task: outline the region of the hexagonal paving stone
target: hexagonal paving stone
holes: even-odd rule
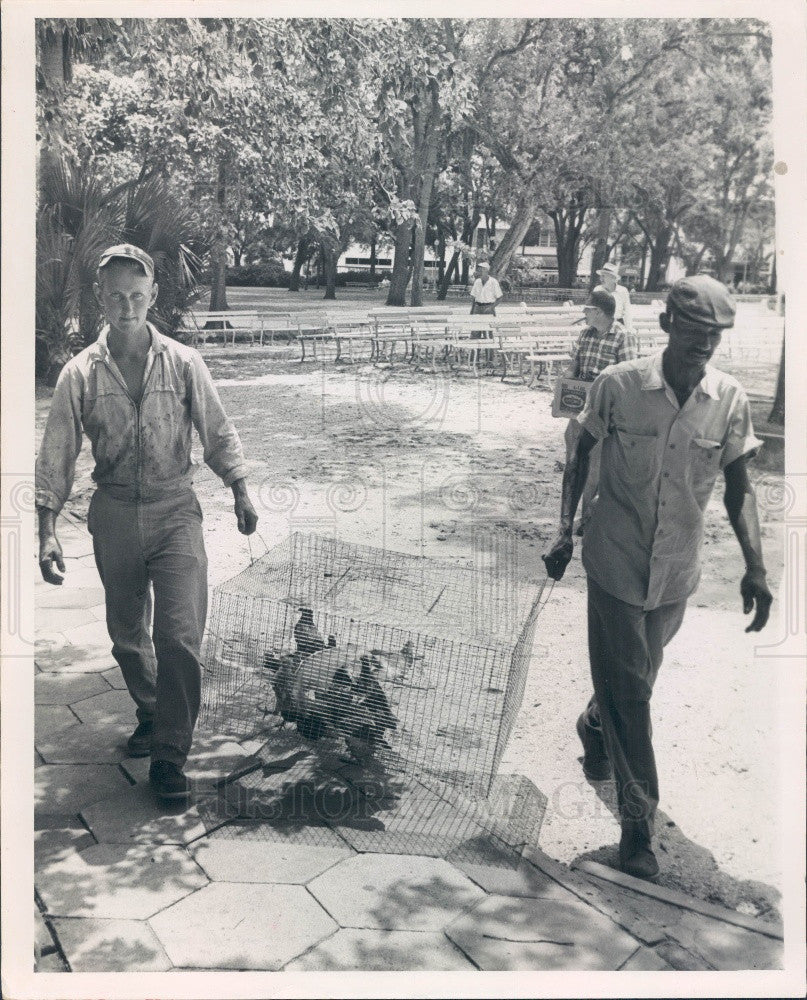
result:
[[[35,710],[35,730],[36,738],[45,737],[78,724],[79,720],[69,707],[60,705],[36,705]]]
[[[352,851],[347,848],[343,850],[272,842],[210,840],[206,838],[191,849],[191,853],[212,881],[273,883],[278,884],[304,884],[340,861],[352,856]]]
[[[79,644],[69,642],[65,639],[63,643],[55,644],[45,648],[37,647],[35,654],[35,661],[45,672],[62,673],[99,673],[107,671],[115,664],[111,652],[111,644],[107,638],[107,643]]]
[[[134,728],[137,724],[135,703],[127,691],[113,690],[108,690],[104,692],[82,700],[70,706],[82,722],[98,725],[106,725],[124,722]]]
[[[35,629],[37,633],[65,632],[76,627],[97,623],[95,617],[85,608],[35,607]]]
[[[118,763],[127,756],[126,742],[135,726],[120,721],[116,724],[98,726],[86,723],[70,727],[54,735],[36,739],[36,747],[47,763],[73,764],[92,763]]]
[[[219,883],[210,885],[152,918],[150,923],[174,965],[226,969],[277,970],[310,947],[337,930],[337,925],[302,886]]]
[[[53,923],[62,949],[73,972],[122,972],[169,971],[172,966],[159,941],[148,923],[139,920],[97,919],[54,919]]]
[[[435,931],[484,898],[485,893],[446,861],[422,856],[399,855],[391,856],[368,854],[345,860],[308,884],[309,890],[343,927],[373,927],[385,929]]]
[[[35,770],[35,809],[38,814],[54,813],[58,814],[77,813],[84,807],[105,798],[119,793],[131,785],[116,765],[54,765],[44,764]]]
[[[511,896],[554,896],[565,899],[568,893],[552,879],[518,854],[487,837],[478,837],[461,845],[446,858],[488,893]]]
[[[448,925],[444,932],[482,971],[551,970],[617,970],[636,950],[639,943],[610,920],[569,893],[568,900],[490,896],[471,911]]]
[[[641,946],[618,971],[641,971],[645,972],[660,971],[673,971],[672,967],[650,948]]]
[[[37,609],[43,608],[66,609],[91,609],[99,605],[105,608],[103,587],[80,587],[72,586],[71,581],[60,586],[49,587],[36,595],[35,605]]]
[[[335,934],[284,967],[284,971],[475,971],[476,967],[441,933],[431,933],[404,931],[341,929]]]
[[[78,853],[74,853],[40,867],[35,882],[50,916],[92,917],[116,919],[145,919],[207,884],[207,879],[183,848],[168,846],[149,846],[113,844],[97,844]]]
[[[34,685],[36,705],[68,705],[110,690],[110,686],[101,674],[60,674],[43,672],[36,676]]]
[[[119,666],[116,665],[110,669],[105,671],[100,675],[112,688],[120,690],[126,690],[126,684]]]
[[[34,861],[36,871],[53,862],[61,860],[95,844],[94,838],[75,816],[59,817],[59,825],[34,831]],[[37,817],[37,823],[41,822],[42,816]],[[48,817],[55,822],[56,817]]]
[[[118,844],[141,843],[186,844],[204,835],[206,831],[196,806],[159,799],[147,783],[131,786],[120,794],[100,801],[81,810],[81,816],[99,843],[113,843]]]

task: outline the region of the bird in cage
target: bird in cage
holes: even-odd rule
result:
[[[325,648],[325,643],[314,622],[312,609],[305,607],[300,608],[301,616],[295,625],[293,633],[298,652],[304,655],[315,653]]]

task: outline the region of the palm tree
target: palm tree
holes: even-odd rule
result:
[[[154,259],[159,293],[149,317],[161,332],[173,337],[182,315],[198,295],[198,279],[201,268],[199,256],[206,248],[199,243],[200,228],[192,212],[183,205],[161,177],[145,175],[107,191],[91,171],[59,161],[44,166],[40,180],[40,206],[37,218],[36,357],[37,372],[52,381],[71,355],[97,338],[103,320],[92,288],[101,251],[114,243],[130,242],[146,250]]]

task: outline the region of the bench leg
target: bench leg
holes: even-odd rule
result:
[[[301,345],[301,356],[300,363],[303,363],[305,360],[305,339],[301,337],[300,341]]]

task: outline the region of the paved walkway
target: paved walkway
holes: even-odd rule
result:
[[[501,825],[428,789],[400,789],[394,805],[359,820],[343,803],[367,794],[368,776],[360,768],[335,765],[319,783],[303,823],[277,811],[279,800],[287,804],[289,770],[301,775],[323,763],[291,732],[241,742],[200,731],[187,770],[195,786],[191,808],[166,807],[153,796],[147,782],[148,761],[127,759],[124,743],[135,724],[133,706],[109,651],[101,590],[84,527],[64,520],[59,532],[68,560],[68,581],[60,589],[37,583],[36,726],[36,858],[37,967],[38,971],[292,970],[725,970],[782,968],[781,929],[628,878],[589,862],[580,870],[568,870],[531,846],[515,848]]]

